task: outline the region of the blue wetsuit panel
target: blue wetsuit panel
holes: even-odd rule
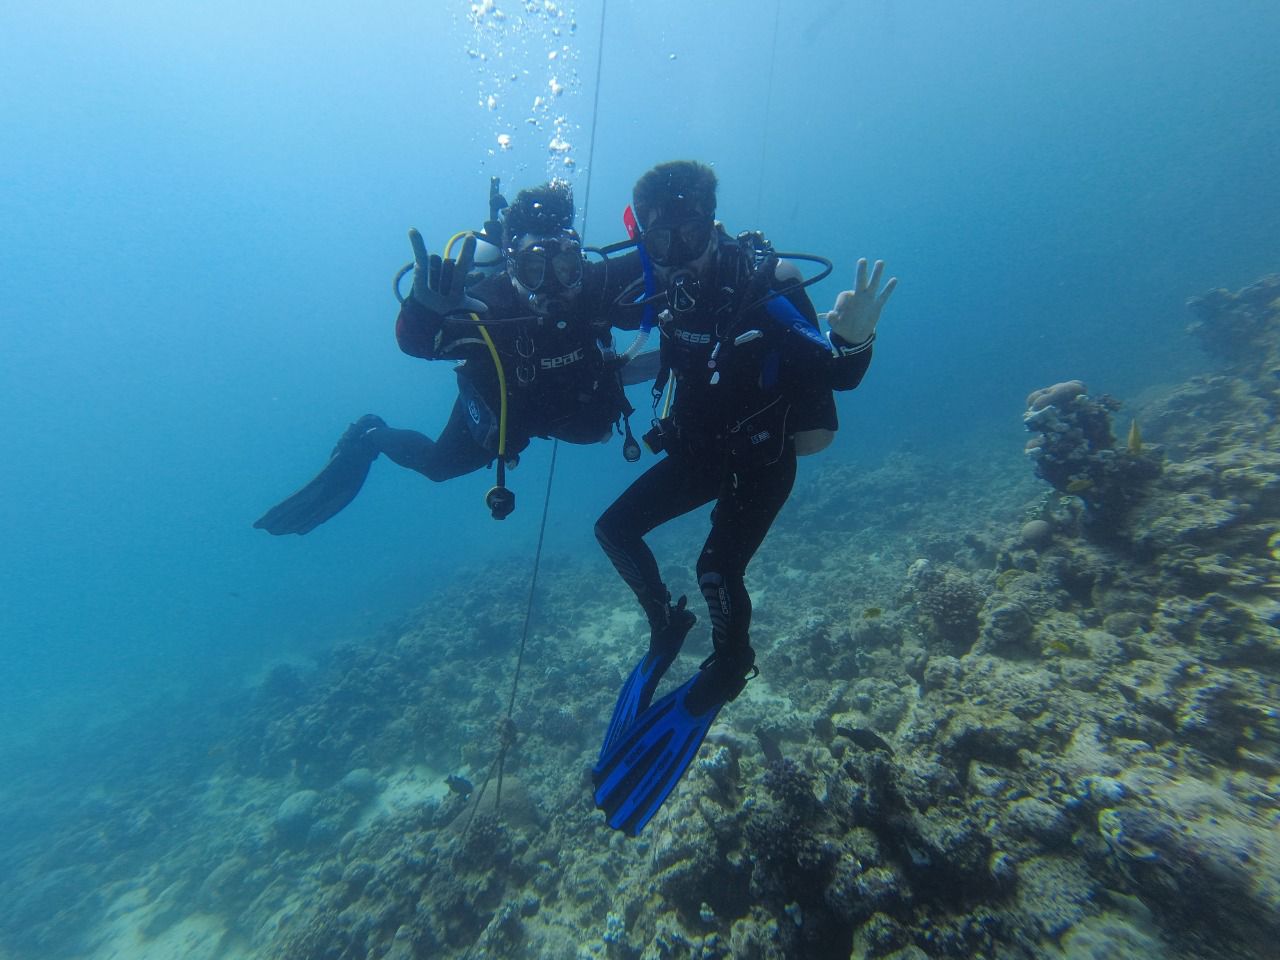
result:
[[[770,317],[785,328],[803,337],[825,354],[830,354],[830,345],[812,323],[800,313],[790,300],[780,295],[774,295],[766,302],[765,307]]]

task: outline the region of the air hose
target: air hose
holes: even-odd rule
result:
[[[497,459],[495,485],[486,493],[486,503],[495,519],[505,519],[515,509],[515,495],[505,486],[506,462],[506,445],[508,414],[508,394],[504,368],[496,347],[486,327],[476,313],[470,313],[470,319],[476,325],[493,361],[497,377],[499,390],[499,423]],[[453,245],[462,237],[466,236],[470,231],[459,231],[452,236],[445,246],[445,259],[451,258]]]

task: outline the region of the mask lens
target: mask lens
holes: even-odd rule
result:
[[[583,275],[582,259],[580,249],[576,245],[568,244],[551,257],[552,268],[557,279],[564,288],[571,289],[580,285]]]
[[[654,262],[661,264],[669,263],[674,237],[674,231],[668,227],[655,226],[645,231],[642,236],[644,248]]]
[[[542,246],[533,246],[519,252],[515,257],[515,277],[520,284],[531,291],[539,291],[546,280],[547,260],[547,252]]]
[[[687,252],[689,259],[697,259],[705,250],[710,238],[711,223],[702,218],[687,221],[679,226],[680,239]]]

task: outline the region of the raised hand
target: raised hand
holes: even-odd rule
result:
[[[474,235],[468,234],[464,239],[460,256],[456,261],[429,254],[421,234],[414,228],[410,228],[409,237],[414,255],[413,283],[411,295],[414,300],[431,311],[444,315],[473,312],[482,313],[487,311],[486,304],[466,295],[465,282],[473,264],[476,242]]]
[[[897,286],[897,277],[891,277],[877,294],[884,268],[884,262],[877,259],[868,279],[867,258],[861,258],[858,262],[854,289],[840,292],[834,306],[827,316],[828,323],[833,331],[850,344],[862,344],[875,334],[882,310]]]

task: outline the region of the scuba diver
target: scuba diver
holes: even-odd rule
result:
[[[571,186],[561,180],[522,190],[509,206],[498,192],[496,180],[491,182],[490,217],[480,239],[501,255],[479,265],[501,271],[475,276],[477,235],[466,234],[457,260],[429,254],[418,230],[409,230],[414,255],[412,291],[402,302],[395,329],[400,350],[416,358],[457,360],[458,395],[447,423],[436,441],[416,431],[391,427],[375,414],[365,415],[349,426],[337,443],[326,466],[310,483],[270,510],[253,525],[275,535],[306,534],[341,511],[360,491],[371,465],[380,454],[439,483],[497,463],[497,482],[485,498],[494,518],[503,519],[514,509],[514,495],[505,485],[505,473],[534,436],[584,444],[608,441],[621,420],[626,438],[623,454],[631,461],[640,456],[625,419],[631,413],[620,372],[624,359],[612,355],[610,325],[638,324],[638,311],[614,309],[620,291],[640,273],[637,255],[588,263],[575,230]],[[652,363],[636,362],[627,370],[628,378],[651,378]],[[397,298],[400,279],[411,268],[407,265],[396,277]]]
[[[859,261],[856,289],[842,292],[828,316],[829,338],[820,334],[817,315],[803,288],[830,274],[830,262],[810,255],[777,253],[759,232],[730,237],[715,219],[717,177],[708,167],[690,160],[660,164],[640,178],[633,190],[634,221],[639,228],[639,251],[665,309],[660,316],[660,368],[654,386],[654,426],[643,438],[652,451],[667,454],[623,492],[595,524],[598,541],[643,608],[651,629],[650,646],[622,687],[593,774],[595,800],[611,827],[635,836],[650,821],[686,770],[722,706],[736,698],[756,671],[748,633],[752,606],[744,581],[746,568],[790,493],[796,474],[796,456],[823,450],[838,428],[832,390],[854,389],[867,371],[879,315],[897,284],[893,277],[877,295],[884,263],[878,261],[868,279],[866,260]],[[643,535],[668,521],[713,501],[711,529],[697,563],[698,585],[709,609],[713,651],[690,680],[651,706],[654,691],[696,621],[683,596],[674,604]],[[827,271],[804,281],[791,260],[824,262]]]

